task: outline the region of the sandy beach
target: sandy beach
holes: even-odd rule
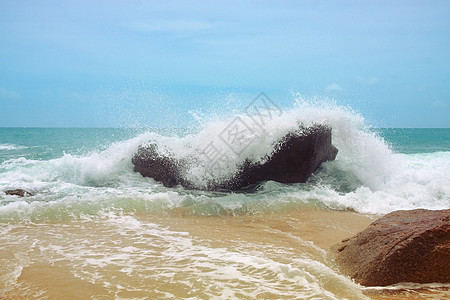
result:
[[[120,216],[62,223],[36,224],[16,226],[8,232],[10,242],[2,245],[0,261],[8,268],[2,270],[2,298],[7,299],[41,298],[56,299],[90,299],[133,298],[160,299],[169,298],[220,299],[241,298],[275,299],[292,298],[298,288],[298,300],[308,293],[303,289],[308,283],[296,282],[296,275],[302,270],[311,276],[336,297],[351,299],[362,299],[367,296],[374,299],[396,299],[400,296],[413,299],[424,299],[430,296],[439,298],[449,294],[445,288],[375,289],[365,289],[357,286],[339,273],[329,249],[343,238],[348,237],[366,228],[377,216],[345,211],[325,211],[312,208],[279,213],[239,216],[208,217],[193,216],[181,208],[167,215],[146,215]],[[12,274],[16,277],[9,280],[5,277]],[[178,240],[179,244],[170,239]]]

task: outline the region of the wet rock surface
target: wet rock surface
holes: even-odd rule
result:
[[[33,196],[35,195],[25,190],[21,189],[15,189],[13,190],[4,190],[5,194],[10,195],[15,195],[20,197],[24,197]]]
[[[418,209],[412,210],[396,211],[388,214],[371,224],[368,228],[351,238],[342,241],[337,247],[336,261],[343,273],[351,277],[361,284],[367,286],[384,286],[402,282],[429,283],[450,283],[450,209],[444,210],[430,210]]]
[[[317,125],[306,129],[301,127],[297,132],[290,132],[275,146],[277,150],[263,164],[253,163],[247,158],[233,178],[223,181],[211,179],[206,188],[207,190],[232,191],[242,190],[252,185],[269,180],[285,183],[301,183],[306,182],[312,173],[316,171],[323,162],[335,159],[338,151],[331,143],[331,128],[321,125]],[[180,185],[189,188],[202,188],[196,186],[183,175],[188,162],[175,159],[173,155],[159,153],[157,144],[152,144],[140,148],[132,160],[134,170],[146,177],[151,177],[169,187]]]

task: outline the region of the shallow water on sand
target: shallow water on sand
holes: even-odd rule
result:
[[[440,297],[449,296],[448,287],[430,287],[411,286],[404,289],[365,289],[339,273],[329,249],[342,239],[362,230],[375,219],[375,215],[364,215],[352,212],[305,209],[288,212],[249,216],[206,217],[187,215],[181,208],[168,215],[105,215],[100,217],[57,223],[2,225],[0,260],[2,266],[0,295],[6,299],[30,298],[69,299],[182,299],[363,299],[369,296],[373,298],[424,297]]]

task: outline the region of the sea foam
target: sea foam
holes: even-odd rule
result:
[[[0,191],[15,188],[27,189],[37,195],[25,200],[0,193],[0,220],[79,217],[84,214],[96,214],[103,211],[166,211],[182,206],[190,209],[193,214],[224,214],[259,213],[289,209],[304,205],[313,205],[335,209],[351,209],[366,213],[386,213],[394,210],[419,208],[440,209],[450,207],[450,152],[406,154],[394,152],[388,143],[367,125],[363,117],[352,109],[327,102],[309,101],[299,97],[291,108],[283,110],[281,115],[275,115],[261,127],[252,125],[250,117],[244,114],[223,117],[219,115],[202,121],[202,126],[183,135],[163,135],[150,130],[132,138],[110,144],[105,150],[92,151],[86,154],[64,153],[59,157],[46,160],[35,160],[19,157],[3,161],[0,166]],[[307,127],[315,124],[322,124],[332,127],[332,142],[339,150],[336,160],[324,163],[306,184],[292,184],[288,185],[271,182],[264,183],[255,193],[217,193],[188,190],[178,187],[169,190],[150,178],[145,178],[134,172],[131,159],[141,144],[156,143],[161,151],[166,151],[178,159],[187,159],[193,162],[187,172],[189,178],[200,186],[212,176],[231,176],[246,158],[256,161],[264,161],[274,149],[274,145],[289,131],[302,126]],[[249,138],[251,142],[237,152],[224,143],[220,136],[231,122],[237,118],[250,125]],[[212,171],[203,151],[211,142],[221,151],[230,154],[228,168]]]

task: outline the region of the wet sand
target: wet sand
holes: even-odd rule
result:
[[[11,238],[3,241],[3,246],[0,252],[0,263],[8,266],[0,273],[3,283],[1,297],[7,299],[21,299],[35,297],[54,299],[101,299],[124,298],[163,299],[167,298],[222,299],[249,299],[254,298],[269,299],[292,298],[298,289],[298,299],[321,292],[313,289],[315,281],[338,298],[360,299],[368,296],[375,299],[397,299],[401,297],[416,299],[431,297],[438,299],[448,295],[448,289],[365,289],[352,283],[339,274],[329,250],[334,245],[344,238],[351,236],[367,227],[377,216],[345,211],[330,211],[307,209],[281,213],[247,216],[200,217],[190,215],[188,211],[178,209],[166,215],[105,216],[96,220],[71,221],[63,224],[39,224],[15,225],[3,230]],[[301,283],[292,279],[297,276],[303,278],[314,277],[313,284]],[[308,271],[303,274],[299,273],[302,268]],[[305,285],[310,288],[302,290]]]

